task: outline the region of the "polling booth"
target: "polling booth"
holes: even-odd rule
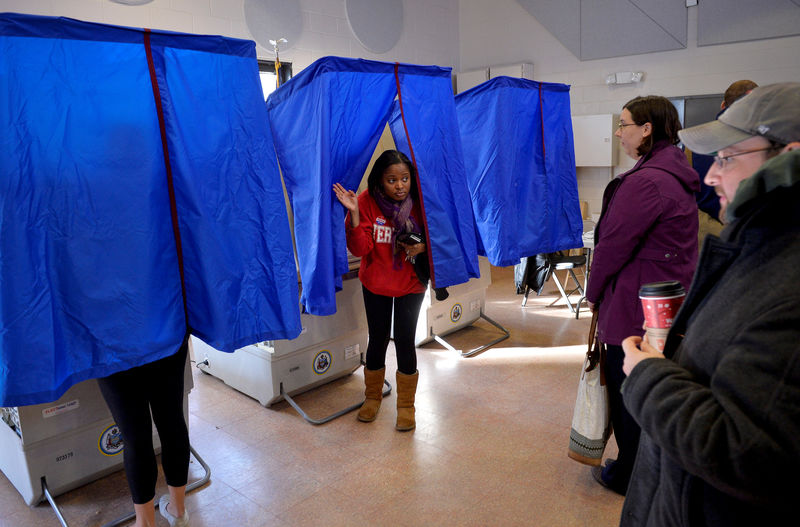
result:
[[[272,94],[267,103],[276,150],[294,215],[294,229],[303,288],[300,299],[306,313],[317,315],[330,315],[336,310],[335,293],[342,288],[342,276],[349,271],[344,225],[345,211],[332,192],[332,185],[339,182],[347,189],[357,189],[385,125],[389,122],[395,142],[416,165],[433,287],[446,287],[464,282],[478,274],[474,218],[470,207],[463,205],[469,201],[453,100],[450,68],[424,66],[325,56],[315,62]]]
[[[497,267],[518,264],[521,258],[537,254],[582,247],[582,221],[578,194],[568,85],[501,76],[494,78],[458,95],[455,99],[469,190],[478,231],[478,251]]]
[[[118,456],[110,463],[96,463],[87,457],[103,447],[91,426],[107,424],[108,412],[90,380],[173,355],[189,332],[227,353],[253,342],[297,337],[301,330],[297,284],[291,237],[274,149],[260,87],[254,42],[112,26],[62,18],[0,13],[0,283],[0,407],[4,407],[0,466],[14,483],[31,480],[21,470],[44,482],[57,478],[60,492],[122,465]],[[41,470],[19,459],[31,452],[49,460]],[[18,485],[26,500],[36,501],[42,494]]]
[[[429,291],[418,324],[417,345],[435,340],[449,349],[455,349],[443,337],[482,318],[501,331],[500,337],[473,349],[460,352],[464,356],[474,355],[509,337],[507,330],[485,314],[485,290],[491,282],[490,265],[505,266],[518,263],[523,256],[579,246],[581,226],[573,152],[568,86],[506,77],[497,77],[454,97],[467,181],[478,234],[477,243],[481,276],[447,290],[451,295],[440,301]]]
[[[478,231],[479,254],[485,255],[494,266],[516,265],[515,270],[529,279],[535,277],[534,256],[583,247],[583,226],[578,194],[568,85],[501,76],[494,78],[456,96],[456,103],[470,195]],[[547,270],[566,268],[582,294],[583,290],[568,263],[572,264],[585,256],[564,257],[564,264],[554,264]],[[555,283],[569,304],[569,298],[561,283],[556,278]]]
[[[434,225],[437,233],[431,241],[435,280],[447,284],[464,282],[476,274],[474,225],[469,208],[454,208],[452,203],[468,200],[454,118],[448,69],[426,66],[403,65],[325,56],[277,89],[267,100],[270,124],[292,212],[303,307],[301,336],[291,340],[272,340],[254,343],[229,356],[197,338],[193,339],[199,368],[267,406],[284,399],[312,424],[321,424],[359,407],[361,402],[322,418],[309,417],[291,396],[351,373],[360,367],[367,343],[367,328],[360,283],[357,277],[359,261],[347,253],[344,232],[344,210],[331,191],[334,182],[357,189],[381,133],[393,111],[399,112],[398,92],[411,100],[406,123],[422,142],[435,142],[441,151],[423,150],[416,158],[428,223]],[[421,115],[421,94],[434,93],[434,111]],[[420,118],[438,124],[452,134],[431,134]]]
[[[466,184],[461,144],[453,99],[450,68],[389,63],[327,56],[317,61],[269,97],[268,107],[277,152],[295,215],[295,229],[303,286],[301,301],[308,313],[325,314],[333,312],[335,292],[341,287],[340,277],[346,270],[346,245],[343,224],[345,212],[329,189],[337,182],[350,189],[357,188],[384,127],[388,124],[397,149],[407,154],[417,168],[431,272],[432,279],[421,310],[416,341],[418,345],[434,339],[452,349],[442,336],[471,324],[482,316],[505,332],[502,338],[471,352],[478,352],[508,336],[506,330],[483,315],[485,289],[490,282],[488,265],[478,264],[476,232]],[[438,301],[432,291],[447,288],[449,298]]]
[[[277,154],[291,207],[301,286],[302,334],[294,340],[272,340],[247,346],[230,356],[197,339],[193,339],[199,368],[268,406],[282,399],[292,405],[310,424],[321,424],[359,407],[362,401],[322,418],[309,417],[291,396],[353,372],[360,366],[367,343],[367,327],[360,282],[356,276],[360,261],[347,253],[344,224],[345,211],[331,190],[337,181],[347,188],[357,189],[382,132],[388,123],[394,139],[417,165],[430,264],[433,285],[441,287],[464,283],[478,274],[474,222],[468,196],[453,103],[449,69],[326,56],[312,64],[272,93],[267,101],[268,115]],[[385,382],[385,395],[392,388]]]

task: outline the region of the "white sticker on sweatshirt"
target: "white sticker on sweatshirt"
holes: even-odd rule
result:
[[[374,227],[374,237],[376,243],[391,243],[392,227],[375,224]]]

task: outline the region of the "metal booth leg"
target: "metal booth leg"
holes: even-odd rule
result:
[[[315,419],[307,415],[307,414],[292,398],[289,394],[284,391],[283,384],[282,382],[280,385],[280,393],[289,404],[308,422],[313,425],[321,425],[357,409],[363,405],[364,401],[358,403],[350,406],[325,417],[319,419]],[[383,398],[387,396],[392,392],[392,386],[388,381],[384,380],[385,387],[382,393]]]
[[[46,499],[49,503],[57,517],[60,523],[64,527],[69,527],[61,512],[50,493],[46,483],[46,478],[42,476],[41,480],[42,490],[44,495]]]
[[[186,490],[187,493],[207,483],[210,479],[211,472],[210,468],[205,462],[190,445],[190,452],[205,470],[204,476],[200,479],[187,485]],[[46,499],[49,503],[57,517],[60,523],[64,527],[69,527],[54,499],[51,495],[47,486],[46,478],[42,476],[41,481],[43,493]],[[119,518],[102,526],[104,527],[114,527],[130,521],[135,518],[135,513],[131,513],[123,517]],[[158,508],[158,503],[155,503],[155,508]]]
[[[211,470],[207,463],[201,458],[190,444],[190,452],[203,468],[205,472],[202,478],[190,483],[186,487],[186,491],[187,493],[206,484],[210,480]],[[135,513],[131,513],[126,516],[105,524],[103,527],[115,527],[123,524],[135,518]],[[159,505],[157,501],[154,508],[158,509]],[[66,527],[66,523],[62,525]]]
[[[510,333],[502,326],[484,314],[482,309],[480,313],[480,318],[482,318],[503,332],[503,335],[495,339],[488,343],[471,350],[464,352],[460,352],[446,341],[443,337],[432,333],[431,335],[436,341],[447,349],[455,352],[459,352],[462,357],[469,357],[477,354],[502,341],[510,337]]]

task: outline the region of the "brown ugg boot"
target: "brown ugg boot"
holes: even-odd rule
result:
[[[385,367],[378,370],[370,370],[364,367],[365,389],[365,400],[360,409],[357,416],[358,420],[364,422],[371,422],[375,420],[381,404],[383,383],[384,383]]]
[[[415,428],[415,409],[414,404],[415,400],[415,396],[418,380],[418,371],[411,375],[404,374],[398,371],[396,372],[397,395],[397,416],[396,429],[400,431],[407,431]]]

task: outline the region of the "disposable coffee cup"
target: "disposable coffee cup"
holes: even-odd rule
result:
[[[663,351],[667,335],[673,324],[674,318],[685,297],[685,291],[680,282],[672,280],[645,284],[640,287],[639,294],[643,309],[645,321],[645,329],[648,342],[660,351]]]

